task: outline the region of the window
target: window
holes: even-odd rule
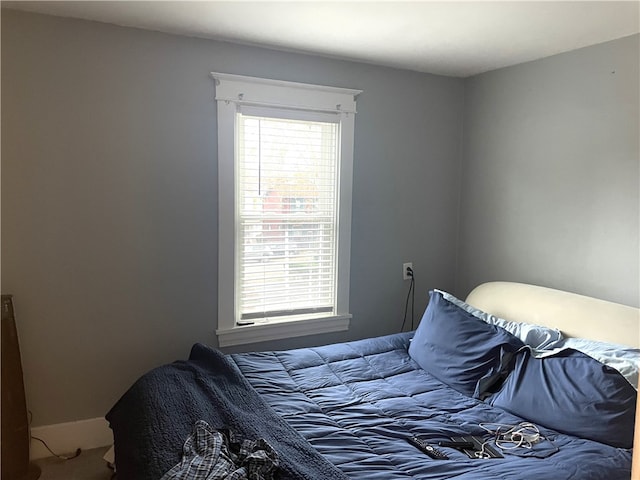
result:
[[[308,314],[334,312],[337,226],[337,206],[338,124],[334,119],[320,120],[296,120],[289,118],[288,112],[246,111],[243,107],[237,115],[238,136],[236,158],[238,177],[237,209],[238,235],[236,242],[238,269],[238,306],[237,323],[243,324]]]
[[[355,98],[359,91],[214,73],[218,116],[219,208],[219,247],[218,336],[220,346],[230,345],[348,329],[349,321],[349,268],[351,209],[351,190]]]

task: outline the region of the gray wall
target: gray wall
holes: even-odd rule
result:
[[[467,80],[465,87],[465,109],[459,245],[458,292],[464,295],[476,284],[490,280],[508,280],[539,284],[636,306],[640,305],[639,180],[639,35],[480,75]]]
[[[396,332],[401,323],[407,284],[400,279],[402,262],[413,261],[418,281],[417,316],[425,308],[427,290],[436,286],[463,296],[477,283],[498,279],[532,282],[638,306],[639,268],[638,36],[604,44],[462,80],[315,57],[46,16],[2,10],[2,292],[15,294],[28,400],[35,426],[102,416],[132,382],[147,369],[186,355],[194,341],[216,345],[217,279],[217,151],[214,93],[210,70],[361,89],[356,120],[353,198],[351,308],[354,317],[349,332],[244,346],[262,349],[297,347]]]
[[[308,337],[245,347],[264,349],[311,345],[394,332],[400,329],[407,285],[401,278],[401,263],[412,260],[417,277],[416,314],[421,315],[429,288],[454,289],[460,157],[464,84],[462,80],[94,23],[2,10],[2,292],[14,294],[28,401],[36,426],[102,416],[136,378],[151,367],[186,356],[194,341],[216,345],[217,279],[217,153],[214,91],[210,70],[361,89],[355,132],[351,284],[352,326],[348,333]]]

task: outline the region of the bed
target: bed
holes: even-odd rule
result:
[[[188,359],[161,366],[140,377],[106,415],[114,434],[116,471],[119,480],[226,478],[206,471],[221,459],[238,462],[238,478],[266,478],[322,480],[498,479],[601,480],[629,479],[631,472],[640,336],[639,309],[542,287],[506,282],[491,282],[475,288],[464,302],[441,290],[430,291],[430,302],[416,331],[313,348],[225,355],[205,345],[194,344]],[[445,460],[432,458],[407,440],[416,437],[448,456]]]

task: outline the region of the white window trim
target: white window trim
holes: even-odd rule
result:
[[[352,198],[354,118],[356,111],[356,96],[363,92],[359,90],[323,86],[211,72],[216,84],[217,117],[218,125],[219,238],[218,259],[218,327],[216,331],[220,347],[315,334],[347,330],[350,322],[349,301],[351,223]],[[334,113],[340,114],[341,132],[340,151],[338,232],[337,293],[337,310],[334,314],[302,316],[295,320],[240,326],[236,325],[235,316],[236,309],[235,300],[236,276],[235,253],[236,220],[235,207],[235,116],[239,105],[251,105]]]

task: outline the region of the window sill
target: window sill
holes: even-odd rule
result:
[[[216,330],[219,346],[222,347],[252,343],[325,333],[348,330],[351,317],[351,313],[333,316],[324,316],[285,321],[265,323],[258,323],[251,325]]]

